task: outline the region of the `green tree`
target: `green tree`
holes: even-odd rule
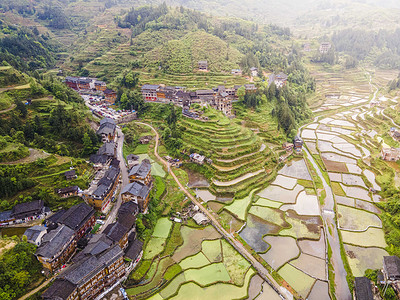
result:
[[[243,101],[244,99],[244,97],[246,93],[245,87],[243,86],[242,86],[238,89],[237,94],[237,95],[239,99],[239,101]]]
[[[88,155],[92,153],[93,151],[93,146],[92,141],[88,133],[85,133],[82,140],[83,144],[83,148],[82,155]]]

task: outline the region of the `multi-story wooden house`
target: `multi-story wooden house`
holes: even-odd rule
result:
[[[104,92],[107,88],[107,86],[105,82],[104,81],[100,81],[96,80],[94,82],[94,87],[96,91],[100,91]]]
[[[114,120],[110,118],[105,118],[100,121],[100,126],[96,133],[98,135],[102,137],[102,142],[104,143],[109,142],[113,142],[116,136],[116,124]]]
[[[70,259],[75,252],[76,246],[75,232],[71,229],[65,225],[60,225],[55,229],[49,232],[43,236],[41,244],[37,249],[35,255],[42,264],[44,269],[48,272],[51,273],[58,269]]]
[[[129,173],[129,180],[132,184],[133,181],[140,182],[146,185],[150,184],[152,180],[151,175],[151,165],[149,161],[145,159],[138,165],[134,166],[133,166]]]
[[[80,259],[76,261],[64,272],[58,277],[50,288],[44,292],[43,299],[65,299],[70,300],[81,299],[90,300],[94,299],[107,288],[111,287],[125,276],[125,266],[123,258],[123,250],[117,245],[108,246],[107,244],[95,246],[91,254],[86,255],[82,255]],[[59,288],[63,283],[67,288],[59,290]]]
[[[111,89],[106,89],[103,91],[104,97],[105,102],[112,105],[113,104],[114,104],[117,98],[117,92]]]
[[[108,168],[104,175],[96,184],[92,184],[90,188],[84,192],[83,196],[86,202],[97,210],[102,212],[106,212],[109,208],[110,203],[115,191],[119,181],[120,175],[120,171],[119,167],[113,167]]]
[[[130,183],[124,187],[121,193],[121,195],[123,202],[127,202],[131,201],[135,203],[139,206],[141,212],[145,212],[147,208],[150,197],[149,198],[150,192],[150,187],[141,182],[137,182],[135,181],[131,183]]]
[[[71,207],[59,218],[57,222],[68,227],[73,230],[76,240],[78,240],[84,236],[88,232],[91,230],[95,223],[95,213],[94,209],[85,203],[81,203]]]
[[[152,102],[157,101],[157,93],[160,87],[160,85],[151,85],[147,84],[142,86],[141,90],[144,101],[148,102]]]
[[[118,222],[114,222],[116,223],[109,224],[102,233],[104,234],[115,243],[116,243],[122,248],[120,249],[124,249],[127,247],[128,243],[128,236],[131,231],[132,228],[128,228]]]

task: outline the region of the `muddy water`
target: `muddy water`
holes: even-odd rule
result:
[[[185,170],[188,175],[189,180],[188,185],[188,187],[192,188],[201,187],[207,187],[210,185],[206,177],[199,173],[188,169],[185,169]]]

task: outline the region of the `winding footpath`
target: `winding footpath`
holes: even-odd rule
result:
[[[224,236],[227,241],[244,257],[249,261],[259,274],[279,295],[283,299],[293,299],[293,295],[287,290],[279,285],[264,266],[259,262],[256,259],[244,246],[223,228],[214,215],[203,206],[182,184],[174,173],[173,173],[169,163],[162,158],[158,153],[159,139],[159,135],[155,128],[151,125],[146,123],[140,122],[135,123],[149,127],[155,133],[156,137],[155,147],[154,150],[154,154],[159,161],[167,168],[168,172],[173,178],[175,180],[179,187],[193,203],[197,205],[200,209],[209,219],[214,227],[220,234]]]

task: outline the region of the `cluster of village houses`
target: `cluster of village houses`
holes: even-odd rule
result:
[[[52,213],[41,200],[18,204],[10,211],[0,213],[0,224],[12,224],[25,222],[36,219],[46,219],[43,225],[30,227],[24,234],[30,242],[38,246],[35,255],[42,264],[46,273],[51,274],[63,268],[68,261],[72,264],[57,276],[52,286],[43,293],[42,298],[47,299],[93,299],[106,289],[111,287],[125,279],[130,272],[141,258],[143,243],[136,239],[136,232],[135,223],[137,214],[146,212],[152,186],[151,167],[149,160],[144,160],[139,164],[139,156],[129,155],[127,161],[129,168],[129,184],[122,188],[121,196],[122,202],[115,222],[109,225],[99,234],[91,234],[95,224],[103,221],[96,220],[95,211],[105,213],[110,210],[110,203],[117,195],[116,191],[120,183],[120,163],[116,158],[117,127],[113,119],[102,119],[97,134],[101,136],[104,143],[97,153],[89,157],[96,172],[95,176],[88,189],[83,191],[76,186],[55,190],[61,197],[80,196],[86,201],[66,210],[62,210]],[[75,179],[76,175],[74,169],[65,173],[66,179]],[[83,249],[76,254],[78,248]]]
[[[96,93],[104,96],[104,104],[114,104],[117,98],[117,92],[111,89],[109,89],[104,81],[100,81],[95,78],[79,77],[75,77],[67,76],[64,82],[66,85],[75,90],[82,93]]]

